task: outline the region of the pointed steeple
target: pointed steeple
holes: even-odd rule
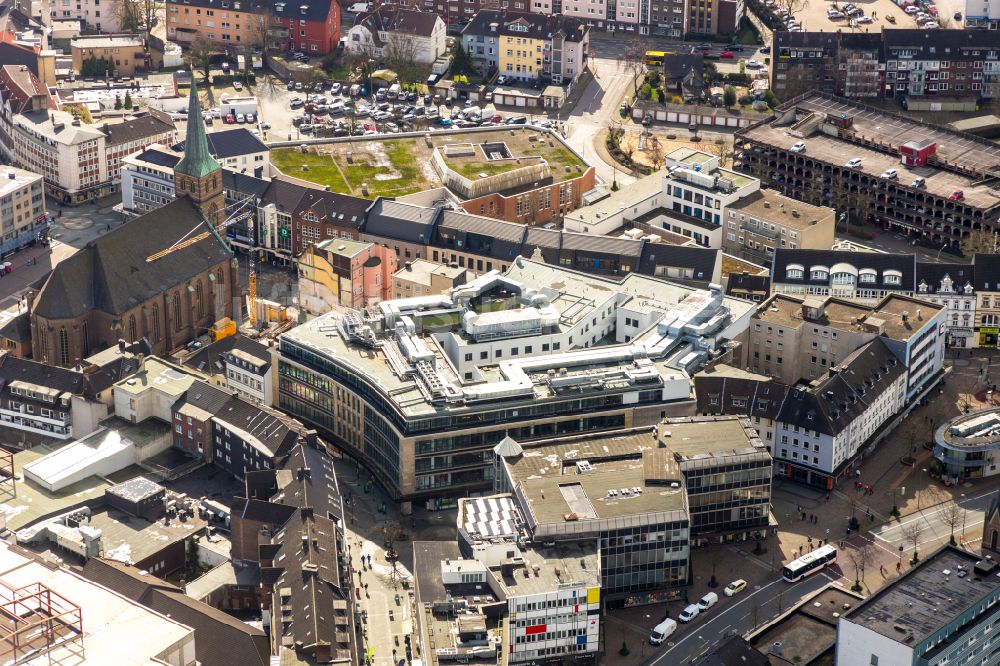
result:
[[[190,92],[184,156],[175,167],[175,172],[197,178],[202,178],[216,170],[221,170],[221,166],[212,156],[209,150],[200,107],[194,74],[193,71]]]

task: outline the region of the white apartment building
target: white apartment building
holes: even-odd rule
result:
[[[180,158],[166,147],[160,144],[152,144],[147,150],[124,158],[121,173],[121,186],[123,209],[126,214],[139,215],[161,207],[175,198],[174,167]]]
[[[966,0],[965,5],[965,12],[964,19],[966,28],[976,28],[992,30],[996,30],[1000,29],[1000,3],[995,0],[992,4],[987,0]],[[992,63],[994,66],[998,63]]]
[[[956,347],[970,348],[978,346],[978,339],[975,334],[977,301],[974,285],[974,266],[967,264],[951,264],[923,263],[917,262],[917,283],[914,296],[922,300],[934,303],[945,308],[945,316],[948,339],[946,344]]]
[[[564,227],[569,231],[607,235],[621,228],[628,222],[639,222],[693,239],[698,245],[721,250],[723,243],[723,225],[728,207],[760,191],[760,180],[719,167],[719,158],[704,152],[687,148],[678,148],[665,157],[666,173],[651,175],[593,205],[580,208],[567,214],[564,219]]]
[[[442,563],[443,582],[486,583],[486,576],[492,576],[507,598],[507,618],[502,649],[508,663],[542,663],[568,658],[593,659],[600,650],[601,564],[596,548],[580,548],[577,544],[561,545],[533,545],[525,539],[524,521],[516,503],[510,494],[459,501],[458,524],[460,550],[472,560]]]
[[[64,111],[42,110],[13,115],[4,110],[0,116],[5,135],[11,137],[11,142],[0,146],[7,155],[32,170],[43,175],[48,194],[66,204],[79,203],[113,193],[119,188],[121,167],[126,156],[154,143],[170,143],[177,137],[172,121],[163,114],[155,111],[115,124],[96,126],[86,124]]]
[[[102,190],[100,186],[108,180],[106,163],[102,158],[104,154],[106,138],[104,134],[91,126],[83,124],[68,113],[60,111],[38,111],[12,116],[11,123],[13,146],[4,146],[5,152],[32,171],[42,174],[49,194],[68,203],[77,203],[86,200],[91,192]]]
[[[117,33],[121,31],[120,13],[116,9],[116,0],[47,0],[52,20],[77,20],[84,21],[88,27],[101,32],[110,33]]]
[[[37,239],[39,232],[46,226],[46,214],[42,175],[14,167],[1,167],[0,172],[0,247],[0,253],[5,254],[16,250]]]
[[[832,369],[826,378],[805,388],[791,388],[784,401],[776,423],[773,458],[781,474],[794,480],[831,490],[836,479],[846,465],[881,427],[905,406],[906,370],[883,339],[875,339],[861,347]]]

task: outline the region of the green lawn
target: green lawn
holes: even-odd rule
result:
[[[527,155],[535,155],[540,156],[547,161],[553,170],[553,177],[557,181],[564,177],[575,177],[584,170],[584,163],[575,155],[569,150],[558,144],[553,147],[546,146],[534,148],[530,148],[523,152]],[[566,174],[564,167],[573,167],[574,174]]]
[[[491,176],[503,173],[517,168],[521,166],[515,162],[500,162],[496,163],[486,162],[467,161],[463,163],[448,162],[449,166],[456,172],[465,177],[474,180],[479,178],[480,174],[485,174]]]
[[[338,158],[338,162],[351,188],[357,196],[361,196],[361,184],[367,183],[369,190],[369,196],[401,196],[420,191],[429,187],[424,178],[407,143],[403,141],[384,141],[382,145],[393,168],[382,166],[377,166],[367,159],[365,153],[354,151],[354,164],[346,164],[346,160]],[[376,178],[394,173],[392,178]]]
[[[313,182],[322,185],[328,185],[332,191],[347,194],[352,194],[350,189],[329,155],[319,155],[311,152],[303,154],[300,150],[293,148],[277,148],[271,151],[271,160],[280,171],[289,176]],[[302,166],[308,166],[308,171],[302,171]]]

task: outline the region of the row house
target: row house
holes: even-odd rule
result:
[[[300,424],[260,405],[250,403],[232,392],[197,379],[171,407],[171,417],[174,446],[195,458],[202,459],[238,479],[243,479],[251,471],[276,469],[285,459],[304,431]]]
[[[750,327],[747,358],[748,370],[768,376],[790,385],[813,382],[823,376],[861,346],[876,338],[882,339],[907,369],[907,398],[914,396],[939,375],[943,361],[946,333],[947,310],[944,306],[896,294],[885,297],[873,308],[840,299],[825,297],[797,297],[777,294],[761,304]]]
[[[879,97],[905,102],[912,111],[923,100],[961,103],[962,99],[992,99],[1000,95],[1000,47],[990,31],[961,29],[927,31],[922,29],[894,29],[875,33],[820,32],[779,32],[775,34],[774,53],[776,57],[771,74],[771,88],[780,99],[787,99],[815,90],[852,98]]]
[[[188,44],[200,36],[222,47],[243,50],[265,47],[288,52],[296,51],[324,57],[339,46],[340,40],[341,9],[339,3],[319,0],[299,0],[295,2],[280,0],[169,0],[165,5],[168,40]]]
[[[831,491],[837,479],[846,474],[859,454],[876,445],[886,433],[886,425],[903,410],[906,404],[906,371],[904,365],[879,337],[862,344],[810,383],[793,385],[778,379],[722,365],[698,373],[694,378],[698,413],[704,415],[735,415],[748,417],[772,456],[776,475]]]
[[[485,71],[495,69],[508,78],[523,82],[551,82],[558,85],[574,81],[586,68],[586,60],[589,56],[589,27],[581,19],[560,15],[547,15],[481,10],[462,32],[463,47],[474,61]]]
[[[787,250],[777,252],[771,264],[771,293],[802,297],[832,297],[864,307],[873,307],[890,294],[914,298],[944,308],[943,321],[948,346],[958,348],[997,347],[997,327],[1000,323],[1000,301],[995,296],[1000,290],[1000,283],[996,278],[1000,269],[1000,254],[976,254],[971,264],[926,262],[917,261],[915,255],[866,252],[803,250]]]
[[[361,234],[363,240],[386,245],[395,251],[401,264],[414,259],[426,259],[467,269],[471,274],[478,275],[494,270],[506,271],[518,256],[541,258],[547,263],[595,274],[623,277],[632,272],[660,277],[684,283],[704,285],[721,282],[721,253],[708,248],[667,244],[652,236],[633,237],[612,237],[522,225],[445,209],[419,206],[380,198],[369,209]]]

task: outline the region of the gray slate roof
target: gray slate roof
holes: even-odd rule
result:
[[[35,300],[32,312],[46,319],[67,319],[77,317],[95,309],[114,315],[121,314],[208,269],[232,258],[232,252],[215,233],[191,245],[175,251],[149,263],[144,258],[172,245],[198,226],[198,232],[211,229],[190,197],[184,196],[139,217],[90,242],[74,255],[56,265]]]

